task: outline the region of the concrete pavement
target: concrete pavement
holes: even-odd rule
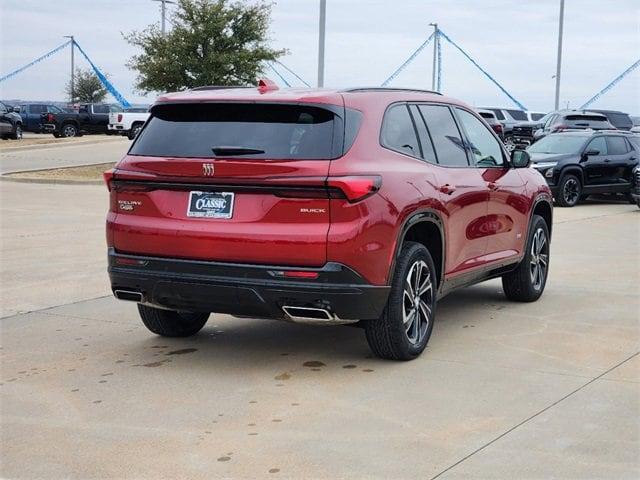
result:
[[[430,344],[423,357],[408,363],[386,362],[371,358],[361,329],[343,327],[308,327],[271,321],[214,315],[200,335],[189,339],[165,339],[151,335],[140,323],[134,305],[115,301],[108,294],[103,233],[106,193],[102,187],[24,184],[2,183],[2,304],[6,317],[0,320],[1,355],[0,388],[2,477],[11,478],[457,478],[638,478],[640,474],[640,210],[631,205],[592,203],[555,211],[550,278],[543,299],[531,305],[506,301],[496,280],[452,294],[441,303]]]
[[[6,150],[0,150],[0,174],[12,172],[93,164],[116,162],[125,154],[131,143],[126,137],[106,137],[100,136],[94,138],[94,142],[90,141],[92,137],[83,137],[80,143],[46,146],[28,147],[10,148]]]

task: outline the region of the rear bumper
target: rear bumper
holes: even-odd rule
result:
[[[347,323],[358,320],[379,318],[384,308],[389,292],[389,286],[372,286],[351,269],[338,263],[327,263],[323,268],[306,268],[218,263],[120,254],[109,248],[109,273],[112,291],[139,292],[143,303],[167,309],[225,313],[235,315],[296,320],[283,312],[283,306],[302,307],[297,313],[309,309],[321,309],[328,312],[332,323]],[[318,277],[314,279],[297,279],[285,278],[279,274],[288,270],[318,272]]]

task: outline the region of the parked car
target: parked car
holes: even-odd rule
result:
[[[634,117],[631,117],[633,124],[632,129],[631,127],[631,132],[638,133],[640,133],[640,117],[632,116]]]
[[[609,121],[616,129],[630,131],[633,126],[633,122],[629,115],[629,114],[619,111],[610,110],[590,109],[590,111],[598,113],[605,115]]]
[[[630,197],[636,204],[640,209],[640,162],[638,166],[637,164],[632,171],[631,182],[631,188]],[[635,135],[627,137],[636,151],[640,154],[640,135]]]
[[[552,133],[556,133],[568,130],[610,130],[615,128],[603,114],[589,111],[577,110],[562,110],[547,114],[544,119],[544,124],[534,134],[534,140],[536,141]]]
[[[107,104],[88,104],[79,104],[78,112],[68,112],[56,113],[48,112],[42,114],[43,130],[51,133],[57,137],[72,137],[88,133],[108,133],[109,113],[124,111],[120,106]]]
[[[22,120],[19,114],[14,111],[13,107],[4,105],[6,104],[0,102],[0,137],[4,140],[9,139],[22,140]]]
[[[533,302],[543,293],[548,271],[552,208],[551,193],[541,174],[529,167],[529,153],[517,150],[510,158],[498,137],[472,109],[459,101],[433,93],[404,89],[280,90],[271,81],[261,81],[257,89],[242,88],[190,91],[161,95],[151,110],[151,116],[125,156],[105,177],[111,196],[106,226],[111,288],[117,298],[137,302],[141,319],[150,331],[163,336],[190,336],[201,330],[212,311],[241,316],[270,317],[305,323],[336,324],[359,323],[374,353],[382,358],[404,360],[415,358],[424,350],[432,331],[437,299],[458,288],[500,276],[506,296],[515,301]]]
[[[33,132],[39,133],[43,131],[42,120],[42,114],[50,112],[56,114],[64,113],[64,110],[57,106],[52,104],[40,103],[24,103],[19,106],[19,113],[22,119],[23,130]]]
[[[109,116],[109,120],[108,129],[119,134],[125,135],[131,140],[133,140],[143,126],[150,114],[148,108],[130,108],[123,111],[125,112],[112,112]]]
[[[564,133],[551,134],[540,140],[527,149],[533,162],[532,166],[542,174],[548,183],[557,205],[564,207],[572,207],[591,194],[630,194],[632,172],[640,157],[640,151],[636,150],[629,139],[630,135],[617,131],[572,131]]]
[[[525,111],[517,109],[508,109],[496,107],[479,107],[483,110],[489,110],[493,112],[498,120],[503,124],[505,138],[510,133],[514,125],[517,123],[525,121],[530,121]]]
[[[504,140],[504,129],[502,123],[497,120],[495,113],[489,110],[477,110],[477,112],[489,125],[500,138]]]

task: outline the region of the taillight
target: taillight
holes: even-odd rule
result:
[[[122,114],[118,114],[117,119],[117,121],[118,123],[122,122],[123,116]]]
[[[496,124],[492,126],[495,132],[500,134],[501,133],[503,132],[503,128],[501,124]]]
[[[109,169],[103,173],[103,178],[108,190],[111,191],[112,187],[112,181],[113,183],[115,169]]]
[[[346,176],[344,177],[329,177],[327,181],[329,188],[339,189],[350,203],[358,202],[374,194],[380,189],[382,182],[381,176]]]
[[[50,113],[48,113],[47,116],[47,122],[50,123],[54,123],[55,119],[54,114]]]

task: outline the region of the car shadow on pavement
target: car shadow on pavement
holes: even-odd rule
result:
[[[149,332],[146,338],[130,343],[128,352],[131,357],[146,358],[135,365],[150,367],[188,365],[193,368],[192,362],[183,362],[178,360],[188,358],[201,360],[203,365],[239,367],[244,364],[253,368],[264,366],[270,370],[285,357],[298,359],[301,363],[317,361],[326,364],[362,362],[367,361],[391,365],[396,363],[375,359],[369,350],[363,329],[355,326],[312,326],[274,320],[238,318],[214,314],[200,333],[189,338],[166,338],[155,336]],[[439,304],[436,322],[437,329],[430,340],[431,344],[438,342],[440,334],[445,338],[450,331],[462,328],[473,318],[476,323],[483,320],[490,321],[489,315],[482,315],[481,307],[489,308],[499,306],[502,310],[509,303],[494,282],[475,286],[449,295]],[[425,353],[427,359],[429,347]]]

